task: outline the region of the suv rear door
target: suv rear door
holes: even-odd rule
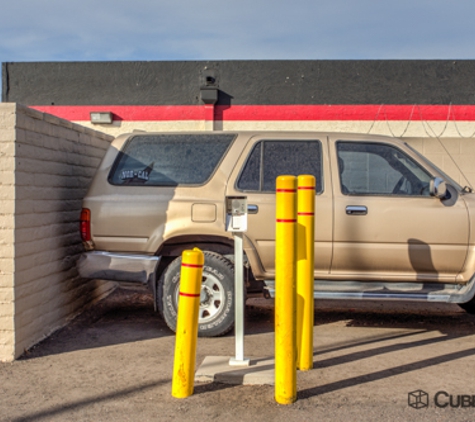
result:
[[[275,270],[275,180],[277,176],[285,174],[313,174],[316,178],[316,186],[315,263],[316,274],[329,274],[332,252],[332,194],[331,181],[329,173],[327,140],[326,136],[299,135],[293,136],[279,134],[274,136],[254,137],[248,142],[230,178],[226,195],[246,195],[250,212],[248,216],[248,229],[245,235],[245,247],[252,264],[257,264],[259,268],[253,265],[253,272],[258,277],[274,278]]]

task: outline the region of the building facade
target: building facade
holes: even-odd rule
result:
[[[292,60],[286,61],[77,62],[2,63],[2,101],[18,103],[112,135],[139,130],[151,131],[260,130],[338,131],[382,134],[404,138],[450,174],[462,184],[475,184],[475,173],[472,169],[475,156],[473,141],[475,134],[475,61],[433,60],[419,60],[307,61]]]

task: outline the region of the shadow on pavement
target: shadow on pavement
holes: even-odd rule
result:
[[[87,407],[94,404],[122,399],[128,396],[143,393],[148,390],[153,389],[157,387],[170,382],[170,380],[159,380],[161,381],[152,382],[137,386],[132,387],[114,392],[109,394],[101,395],[97,396],[97,395],[84,399],[60,405],[50,409],[37,411],[24,416],[18,417],[11,420],[13,422],[29,422],[46,420],[47,421],[56,416],[69,413],[76,410]]]
[[[350,378],[312,388],[305,389],[298,392],[298,398],[301,399],[307,398],[359,385],[403,374],[408,372],[415,371],[466,357],[475,356],[475,348],[471,348],[466,350],[458,351],[435,357],[397,366]],[[373,356],[370,352],[368,356]]]
[[[147,290],[139,289],[126,289],[118,288],[109,296],[87,309],[67,325],[53,333],[50,337],[37,344],[21,356],[22,360],[86,349],[96,348],[169,336],[173,335],[159,315],[154,312],[152,295]]]
[[[108,297],[92,306],[67,325],[30,349],[19,359],[23,360],[68,352],[173,336],[174,334],[166,325],[162,318],[153,309],[153,296],[148,290],[139,288],[133,289],[118,288]],[[398,303],[394,304],[362,301],[354,302],[330,301],[317,301],[315,307],[314,326],[344,321],[347,327],[364,327],[403,328],[427,331],[436,330],[453,337],[458,330],[466,330],[468,326],[472,331],[475,326],[475,316],[467,314],[453,305],[435,307],[431,304]],[[274,312],[273,301],[262,299],[250,299],[246,304],[245,336],[257,335],[274,332]],[[355,343],[351,340],[346,347],[354,347]],[[233,337],[233,331],[226,336]],[[370,343],[375,340],[364,340]]]

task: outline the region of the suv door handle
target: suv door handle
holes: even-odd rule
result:
[[[252,204],[248,204],[247,209],[248,214],[257,214],[258,212],[258,205]]]
[[[366,206],[347,206],[346,209],[346,214],[349,215],[366,215],[368,211]]]

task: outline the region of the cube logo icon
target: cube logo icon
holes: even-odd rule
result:
[[[429,405],[429,397],[428,393],[427,393],[422,390],[418,390],[408,393],[408,405],[416,409],[427,408]]]

